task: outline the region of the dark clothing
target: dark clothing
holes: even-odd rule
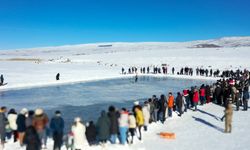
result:
[[[111,112],[110,113],[109,111],[108,116],[110,120],[110,134],[118,134],[119,126],[118,127],[118,122],[119,114],[117,112],[113,111]]]
[[[50,127],[53,135],[54,145],[54,150],[57,149],[55,150],[60,150],[63,143],[63,134],[64,126],[64,122],[63,118],[59,116],[56,116],[52,118],[50,123]]]
[[[41,143],[38,135],[34,127],[33,126],[29,126],[26,131],[25,134],[24,138],[24,142],[27,146],[26,145],[26,150],[40,150],[41,148]]]
[[[182,113],[183,100],[181,95],[178,95],[176,99],[176,103],[177,109],[179,113],[180,116]]]
[[[101,116],[102,117],[99,117],[96,125],[97,129],[97,132],[98,140],[103,141],[105,141],[109,139],[110,135],[110,120],[106,113],[104,111]]]
[[[1,142],[4,142],[5,140],[6,133],[6,129],[5,126],[6,126],[8,122],[7,123],[7,119],[4,113],[2,111],[0,114],[0,134]]]
[[[25,132],[26,128],[25,120],[26,118],[23,114],[19,114],[16,121],[17,125],[17,131],[20,132]]]
[[[86,128],[86,137],[90,145],[91,145],[92,143],[93,145],[96,140],[96,135],[97,133],[95,125],[93,123],[89,123],[91,124]]]

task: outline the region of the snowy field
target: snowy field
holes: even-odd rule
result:
[[[39,86],[46,86],[50,85],[72,83],[86,81],[116,78],[124,76],[120,74],[122,66],[126,68],[134,66],[138,67],[145,66],[144,67],[164,64],[168,64],[169,68],[174,66],[178,70],[182,67],[186,66],[195,68],[200,67],[218,69],[250,69],[250,37],[234,37],[230,38],[224,38],[212,40],[176,43],[107,43],[89,44],[39,48],[12,50],[0,50],[0,74],[4,75],[7,85],[0,87],[0,90],[6,90]],[[168,119],[164,125],[159,123],[150,125],[149,132],[143,134],[143,143],[136,141],[134,145],[128,146],[112,145],[90,147],[89,149],[117,149],[152,150],[157,149],[186,150],[211,150],[215,149],[222,150],[236,150],[234,149],[246,150],[250,149],[249,135],[250,117],[249,112],[240,111],[234,112],[233,121],[233,130],[232,134],[225,134],[222,132],[224,128],[224,123],[217,118],[223,116],[223,108],[212,104],[210,104],[199,108],[201,110],[197,112],[190,111],[181,118],[176,116],[172,119]],[[176,140],[171,140],[161,139],[157,134],[162,131],[176,132]],[[16,144],[7,143],[5,150],[18,150],[19,146]],[[171,77],[182,78],[205,79],[213,79],[211,78],[170,75],[166,75]],[[61,75],[61,81],[55,81],[55,75],[59,72]],[[99,47],[106,44],[111,44],[111,47]],[[51,140],[48,149],[52,149]],[[4,105],[0,100],[0,105]]]
[[[231,38],[224,38],[215,40],[197,41],[177,43],[107,43],[113,45],[110,47],[100,47],[100,45],[104,45],[105,43],[76,45],[68,46],[50,47],[26,49],[14,50],[0,50],[0,73],[4,74],[5,80],[9,84],[0,88],[0,89],[21,88],[31,86],[40,86],[63,83],[68,83],[112,78],[116,77],[120,77],[121,69],[123,67],[127,68],[132,66],[143,67],[158,65],[159,67],[163,64],[168,64],[169,68],[175,66],[177,71],[182,67],[189,66],[195,69],[197,66],[206,68],[210,67],[214,69],[239,69],[250,68],[250,63],[249,59],[250,53],[250,37],[233,37]],[[218,47],[212,48],[196,48],[206,44],[215,45]],[[55,81],[55,77],[58,72],[61,74],[61,79],[59,82]]]

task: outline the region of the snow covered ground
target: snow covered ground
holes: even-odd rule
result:
[[[43,86],[104,79],[110,78],[121,77],[121,67],[127,68],[133,66],[139,67],[166,64],[170,67],[174,66],[178,70],[182,67],[188,66],[191,67],[200,67],[218,69],[250,69],[250,63],[249,59],[250,53],[250,37],[234,37],[230,38],[224,38],[212,40],[187,42],[161,43],[154,42],[150,43],[104,43],[76,45],[14,50],[0,50],[0,74],[4,75],[7,85],[0,87],[0,90],[8,90],[14,88],[23,88],[35,86]],[[223,134],[224,124],[217,118],[223,116],[223,108],[213,104],[209,104],[200,108],[198,112],[189,112],[180,118],[176,116],[172,119],[168,119],[164,125],[160,124],[154,124],[149,127],[149,132],[143,134],[143,143],[136,141],[134,145],[129,146],[111,145],[107,144],[104,148],[99,146],[90,147],[89,149],[132,149],[139,150],[150,149],[193,150],[208,150],[212,149],[227,150],[233,150],[237,149],[246,150],[250,149],[249,135],[250,115],[244,111],[234,112],[233,123],[233,134]],[[171,140],[161,139],[157,134],[162,131],[176,132],[176,140]],[[16,150],[20,147],[16,144],[7,143],[5,150]],[[59,72],[61,75],[61,81],[55,81],[55,75]],[[201,77],[196,77],[167,75],[180,78],[203,78]],[[112,44],[112,47],[98,47],[105,44]],[[211,46],[213,48],[195,48],[198,47],[206,47]],[[51,149],[52,144],[50,140],[49,149]]]
[[[214,69],[239,69],[250,68],[250,63],[249,59],[250,51],[250,37],[233,37],[229,38],[223,38],[215,40],[184,42],[172,42],[159,43],[155,42],[143,43],[107,43],[113,45],[110,47],[100,47],[100,45],[104,45],[105,43],[89,44],[63,46],[26,49],[12,50],[0,50],[0,73],[3,74],[8,85],[0,88],[1,89],[21,88],[31,86],[41,86],[54,84],[75,82],[120,77],[121,68],[123,67],[127,68],[133,66],[141,67],[142,66],[151,66],[164,64],[168,64],[169,68],[173,66],[179,69],[186,66],[196,68],[197,66],[206,68],[210,67]],[[220,47],[208,48],[193,48],[202,44],[215,44]],[[58,72],[61,74],[61,81],[55,81],[55,77]]]
[[[99,146],[92,146],[85,149],[92,150],[118,150],[116,149],[125,150],[153,150],[157,149],[160,150],[164,149],[179,150],[212,150],[216,149],[221,150],[249,150],[250,146],[249,138],[250,132],[249,127],[250,117],[249,112],[245,111],[234,111],[233,118],[233,128],[231,134],[227,134],[223,133],[224,127],[224,123],[220,119],[223,115],[224,108],[213,104],[207,104],[207,105],[198,107],[199,109],[196,113],[190,110],[181,117],[174,113],[173,118],[168,118],[164,124],[158,123],[152,123],[149,127],[148,132],[143,132],[142,136],[143,141],[141,143],[136,137],[134,144],[125,146],[117,144],[112,146],[109,142],[105,147]],[[176,135],[176,139],[170,140],[161,138],[156,134],[162,132],[174,132]],[[19,150],[19,143],[10,143],[6,145],[5,150]],[[53,144],[52,140],[49,140],[48,149],[52,150],[52,146]],[[67,150],[64,146],[62,150]]]

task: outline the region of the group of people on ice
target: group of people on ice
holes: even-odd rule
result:
[[[170,74],[175,75],[173,74],[182,75],[187,75],[192,76],[194,75],[193,71],[194,69],[190,67],[181,67],[179,71],[178,70],[177,72],[175,67],[173,67],[168,70],[168,66],[166,64],[162,64],[164,65],[160,67],[157,66],[149,67],[130,67],[126,72],[125,68],[122,67],[122,74],[162,74]],[[235,71],[231,70],[226,70],[222,71],[218,69],[214,69],[214,71],[211,67],[210,69],[201,67],[197,67],[195,70],[196,72],[196,76],[213,77],[218,77],[231,78],[236,76],[239,77],[242,73],[243,75],[243,71],[239,69]]]

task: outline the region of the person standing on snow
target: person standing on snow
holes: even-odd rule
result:
[[[17,127],[18,136],[19,140],[21,146],[23,146],[23,141],[26,128],[25,119],[26,121],[26,116],[25,116],[28,112],[29,111],[25,108],[23,108],[20,112],[18,116],[16,121]]]
[[[29,126],[29,128],[28,126],[25,132],[24,139],[23,143],[24,142],[25,145],[26,143],[26,150],[41,150],[41,142],[35,128],[33,126]]]
[[[150,107],[147,101],[146,102],[145,100],[144,105],[142,109],[144,120],[144,131],[147,131],[149,123],[150,117]]]
[[[16,119],[17,121],[17,114],[15,110],[16,109],[10,109],[9,113],[8,111],[8,116],[7,116],[10,127],[11,131],[12,129],[12,133],[14,136],[14,142],[18,141],[17,140],[18,135],[17,128]]]
[[[90,122],[86,124],[86,134],[85,132],[86,136],[86,137],[90,146],[96,144],[96,138],[97,132],[96,127],[93,121],[90,121]]]
[[[5,107],[1,107],[0,112],[0,139],[1,137],[0,141],[1,139],[1,143],[0,147],[1,146],[0,148],[4,149],[5,138],[6,134],[6,126],[8,123],[8,121],[5,115],[6,111],[7,113],[7,108]]]
[[[231,133],[232,129],[232,120],[233,112],[232,105],[233,104],[229,103],[226,108],[224,112],[225,112],[225,128],[224,132],[227,133]]]
[[[63,135],[64,125],[64,121],[62,117],[61,116],[61,112],[56,110],[55,115],[51,120],[50,125],[50,129],[51,129],[54,142],[54,148],[52,149],[56,150],[60,150],[63,143]]]
[[[60,73],[57,73],[56,78],[56,80],[60,80]]]
[[[35,128],[39,136],[39,138],[42,144],[42,148],[46,148],[47,140],[47,132],[46,134],[47,125],[49,121],[48,116],[47,118],[47,114],[44,113],[43,109],[42,109],[39,108],[35,110],[35,114],[33,118],[32,124]]]
[[[135,117],[133,113],[129,113],[129,120],[128,118],[129,126],[129,131],[131,138],[130,142],[129,140],[128,142],[129,144],[133,144],[133,138],[135,134],[136,130],[136,121]]]
[[[116,142],[117,137],[119,129],[118,124],[119,112],[117,112],[114,106],[110,106],[109,109],[108,115],[110,120],[110,138],[111,144],[115,144]]]
[[[120,110],[120,116],[118,120],[119,122],[119,127],[120,139],[120,143],[124,145],[125,145],[127,139],[128,123],[128,114],[129,114],[127,110],[125,108],[122,108],[121,112]]]
[[[199,93],[197,89],[194,89],[193,99],[194,107],[195,107],[194,111],[198,110],[197,109],[197,107],[199,100]]]
[[[88,148],[88,142],[85,134],[86,130],[85,126],[82,122],[80,117],[76,117],[74,120],[74,123],[71,129],[71,130],[73,134],[74,146],[74,150],[84,150],[87,146]]]
[[[243,110],[246,111],[248,110],[248,106],[249,94],[248,87],[245,87],[243,91]]]
[[[174,105],[174,97],[171,92],[169,92],[168,99],[167,103],[168,101],[168,116],[171,117],[172,117],[172,113]]]
[[[182,113],[183,99],[181,94],[179,91],[177,94],[176,101],[177,111],[179,112],[178,116],[181,116],[182,114]]]
[[[99,142],[104,143],[106,143],[110,136],[110,120],[106,112],[104,110],[101,112],[101,116],[98,119],[96,126],[97,132],[97,137],[99,141]]]
[[[135,107],[136,122],[138,128],[139,134],[139,135],[138,139],[141,140],[142,139],[141,128],[142,128],[144,124],[144,120],[142,111],[141,111],[140,107]]]

